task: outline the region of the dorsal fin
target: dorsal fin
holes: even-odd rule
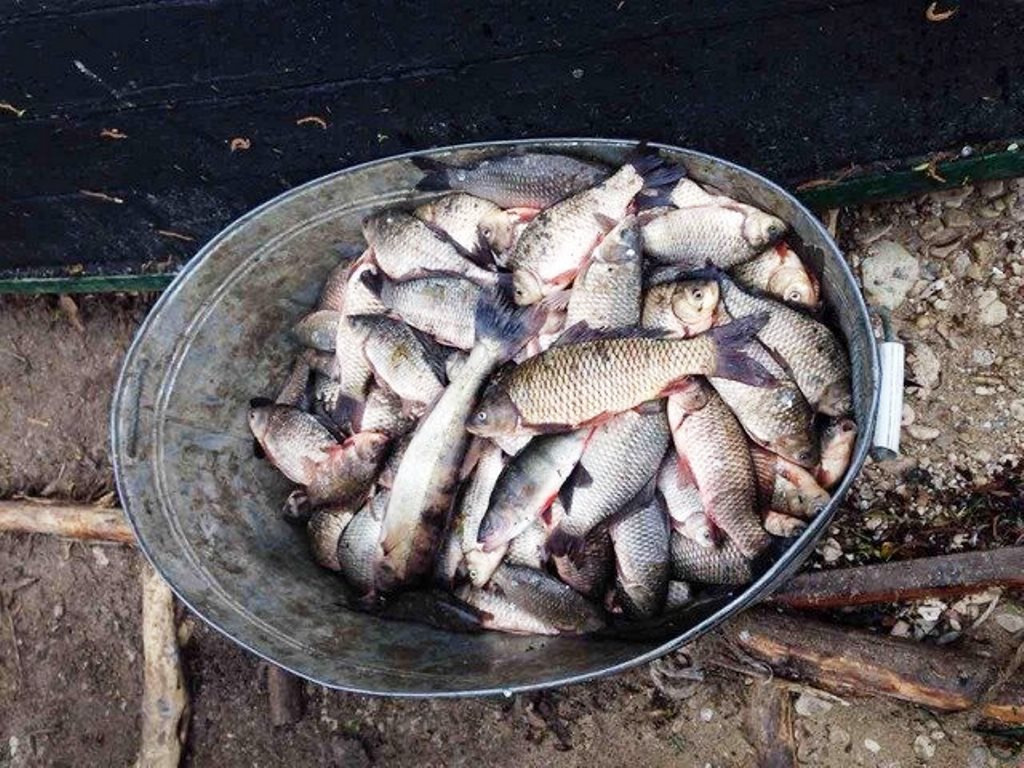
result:
[[[644,328],[636,326],[624,328],[604,328],[596,329],[592,328],[583,320],[566,329],[549,348],[554,348],[574,344],[593,341],[629,338],[645,338],[660,339],[669,338],[670,334],[666,330],[655,328]]]

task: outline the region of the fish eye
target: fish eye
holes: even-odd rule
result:
[[[786,298],[790,301],[798,301],[802,298],[801,293],[798,289],[794,289],[789,292]]]
[[[484,237],[489,239],[491,237],[492,233],[490,227],[483,227],[482,229],[482,233]]]
[[[703,290],[699,289],[694,289],[692,293],[693,298],[697,301],[702,301],[704,297]]]
[[[474,418],[477,423],[486,423],[488,419],[488,415],[486,411],[481,410],[476,413]]]

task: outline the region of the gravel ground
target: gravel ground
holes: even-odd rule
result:
[[[998,183],[841,212],[838,236],[874,301],[890,305],[894,328],[909,350],[903,457],[867,467],[808,568],[819,568],[1021,543],[1024,527],[1021,459],[1024,455],[1024,363],[1017,352],[1024,332],[1019,300],[1024,295],[1024,183]],[[199,765],[586,765],[747,766],[753,757],[741,729],[747,682],[742,675],[713,668],[687,698],[671,699],[653,684],[649,669],[563,690],[542,699],[406,702],[347,695],[307,685],[307,715],[295,726],[273,729],[268,721],[265,674],[259,661],[190,617],[184,617],[184,660],[194,709],[184,764]],[[140,558],[132,549],[5,534],[0,544],[0,766],[129,764],[138,742]],[[75,297],[76,309],[53,298],[0,298],[0,472],[0,499],[25,494],[90,501],[112,490],[107,434],[107,408],[121,358],[152,297]],[[884,700],[839,701],[797,690],[797,736],[802,764],[818,766],[1013,766],[1021,759],[1018,745],[972,731],[970,715],[937,717],[922,709]],[[1002,655],[1024,639],[1020,596],[1003,595],[980,626],[970,629],[998,596],[990,593],[951,602],[929,601],[840,614],[835,618],[930,642],[967,642],[985,652]],[[565,724],[567,744],[558,738],[542,716],[553,706]]]

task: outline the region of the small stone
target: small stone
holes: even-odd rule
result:
[[[923,240],[928,241],[932,240],[936,235],[944,229],[943,222],[937,218],[929,219],[922,223],[918,229],[918,233]]]
[[[833,707],[832,703],[806,692],[800,694],[795,703],[795,710],[799,716],[815,718],[821,715],[828,713]]]
[[[937,622],[941,616],[946,607],[944,603],[934,600],[929,600],[917,607],[916,612],[925,622]]]
[[[917,329],[922,330],[926,330],[932,327],[935,323],[935,319],[929,315],[925,315],[924,314],[915,318],[914,324]]]
[[[980,239],[972,242],[970,248],[975,260],[980,266],[985,267],[991,264],[995,257],[995,248],[992,243],[985,240]]]
[[[928,345],[921,342],[917,342],[912,345],[909,365],[912,378],[914,382],[923,387],[930,390],[938,386],[941,374],[941,364],[937,355]]]
[[[966,253],[960,252],[952,262],[951,269],[952,274],[956,277],[961,278],[967,275],[972,264],[969,257]]]
[[[995,362],[995,353],[991,350],[981,348],[977,348],[972,351],[972,362],[979,367],[988,368]]]
[[[979,313],[979,320],[983,325],[990,326],[997,326],[1003,323],[1008,317],[1008,310],[1006,306],[1003,302],[997,300],[984,306]]]
[[[963,233],[953,228],[945,227],[931,237],[930,241],[931,247],[948,245],[958,241],[963,237]]]
[[[984,219],[992,219],[999,218],[1002,214],[1001,210],[993,205],[986,205],[978,208],[977,212],[980,217]]]
[[[837,726],[830,726],[828,729],[828,736],[830,743],[837,746],[842,749],[848,746],[851,742],[851,738],[849,733],[843,729]]]
[[[961,242],[959,238],[949,243],[942,245],[932,245],[929,249],[929,255],[934,258],[941,259],[947,259],[951,253],[958,250],[961,246]]]
[[[880,753],[881,749],[881,745],[876,741],[870,738],[866,738],[863,743],[866,750],[874,754]]]
[[[822,546],[821,554],[826,563],[830,564],[836,562],[843,554],[842,550],[838,542],[833,538],[828,538]]]
[[[977,303],[979,309],[983,309],[998,300],[999,293],[993,289],[987,289],[978,296]]]
[[[915,739],[913,747],[915,754],[920,758],[924,760],[930,760],[935,755],[935,744],[927,735],[921,734]]]
[[[938,438],[941,432],[938,428],[917,424],[913,424],[907,428],[908,434],[916,440],[923,442],[928,442]]]
[[[901,305],[918,277],[920,270],[917,260],[901,245],[890,240],[882,240],[873,244],[870,249],[871,254],[862,263],[862,272],[865,289],[869,298],[875,303],[893,310]]]
[[[965,228],[970,227],[973,223],[970,216],[966,212],[961,209],[954,208],[946,211],[943,214],[942,219],[948,227],[959,228]]]
[[[997,198],[1006,193],[1006,184],[1004,180],[994,180],[980,183],[978,188],[982,196],[987,199]]]
[[[990,753],[988,749],[984,746],[975,746],[969,753],[966,768],[988,768]]]
[[[711,721],[714,717],[714,710],[710,708],[706,707],[700,710],[699,715],[701,721],[706,723]]]
[[[62,602],[57,602],[54,606],[52,610],[52,616],[55,620],[59,620],[64,614],[65,609]]]
[[[1024,422],[1024,399],[1016,399],[1010,403],[1009,410],[1012,417],[1017,421]]]
[[[101,567],[107,566],[110,562],[106,554],[103,550],[103,547],[97,546],[91,547],[91,553],[97,565]]]
[[[890,636],[905,638],[911,636],[912,628],[909,622],[901,619],[894,624],[890,631]]]
[[[968,268],[966,272],[966,277],[976,282],[981,282],[984,278],[984,274],[982,269],[979,265],[972,263]]]
[[[934,192],[930,194],[931,199],[948,207],[959,208],[963,203],[973,192],[973,186],[966,185],[961,187]]]
[[[1006,612],[995,615],[994,619],[998,625],[1011,634],[1019,632],[1024,629],[1024,616],[1013,613]]]
[[[912,406],[908,403],[904,402],[902,412],[901,421],[901,425],[905,427],[909,426],[915,422],[916,414]]]

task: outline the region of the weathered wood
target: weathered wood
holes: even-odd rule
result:
[[[37,11],[20,4],[0,11],[0,104],[0,191],[0,272],[5,276],[58,276],[82,266],[88,274],[177,268],[226,223],[280,192],[317,176],[362,161],[439,144],[546,135],[626,136],[684,144],[733,159],[791,185],[841,169],[1011,138],[1020,130],[1019,111],[1024,100],[1024,5],[987,0],[963,4],[949,22],[927,22],[921,6],[872,0],[803,0],[654,3],[520,3],[511,15],[505,2],[336,3],[308,0],[293,3],[199,2],[136,3],[65,0]],[[231,151],[231,140],[248,138],[250,149]],[[929,184],[928,176],[907,171],[909,181]]]
[[[278,666],[269,664],[267,672],[268,699],[272,725],[276,727],[293,724],[301,720],[305,710],[305,697],[302,679]]]
[[[142,709],[141,745],[136,768],[175,768],[179,763],[189,724],[189,701],[180,659],[174,615],[174,605],[172,592],[160,576],[147,564],[143,569],[143,617],[142,624],[144,675]]]
[[[78,539],[110,541],[125,544],[135,544],[135,536],[120,509],[108,509],[82,505],[54,505],[21,501],[0,501],[0,532],[39,533]]]
[[[984,703],[979,710],[984,718],[1004,724],[1024,725],[1024,680],[1019,671],[1017,675],[998,688],[991,700]]]
[[[793,726],[793,708],[790,692],[775,682],[758,680],[750,686],[744,725],[747,737],[756,752],[758,768],[793,768],[797,765],[795,740]]]
[[[979,591],[991,586],[1024,587],[1024,547],[1008,547],[993,550],[964,553],[848,568],[802,573],[792,579],[771,599],[775,602],[796,608],[829,608],[935,597],[951,597]]]
[[[980,701],[998,675],[992,661],[955,648],[933,646],[823,623],[812,619],[791,617],[770,609],[753,609],[742,614],[726,624],[725,633],[748,654],[769,664],[777,675],[806,682],[843,695],[883,695],[943,711],[963,711]]]

